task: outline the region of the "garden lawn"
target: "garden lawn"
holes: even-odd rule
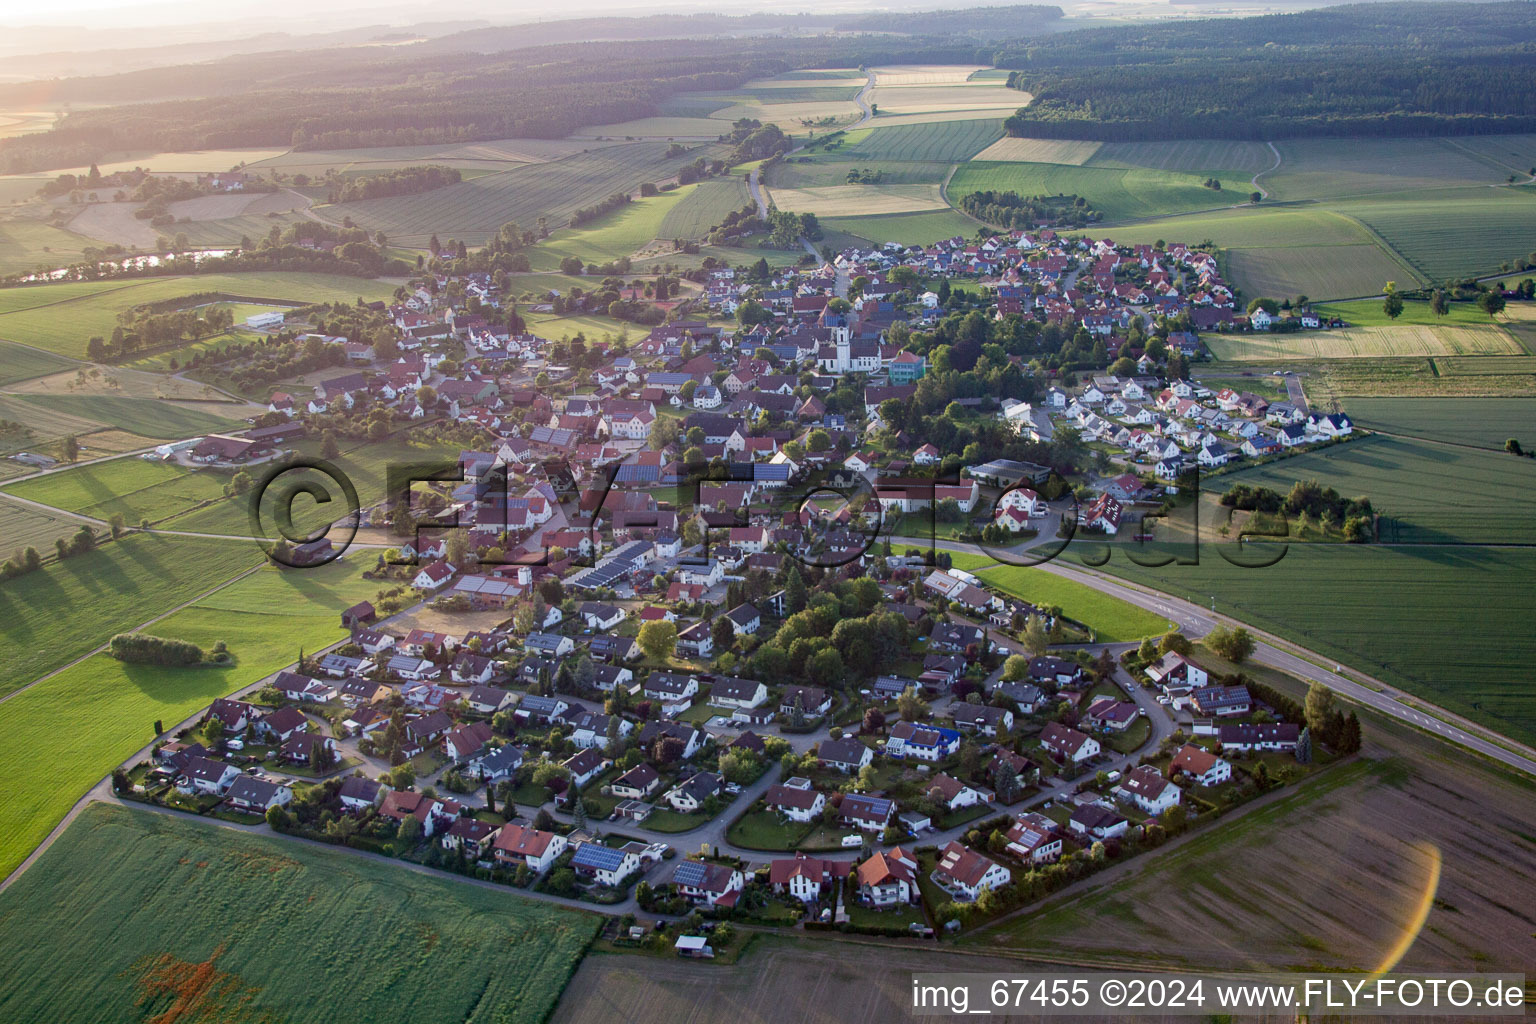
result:
[[[368,862],[342,851],[268,835],[245,835],[207,824],[118,806],[96,805],[86,810],[39,862],[0,898],[0,922],[11,941],[9,981],[0,984],[0,1016],[10,1020],[130,1020],[159,1011],[157,1019],[248,1024],[271,1020],[539,1023],[546,1019],[599,927],[597,918],[442,876],[423,875],[392,864]],[[190,979],[179,1000],[151,984],[153,977],[207,963],[209,973]],[[430,962],[438,983],[425,983],[421,965]],[[308,951],[303,955],[273,956],[283,949]]]
[[[40,749],[49,750],[49,771],[18,775],[0,806],[0,876],[7,874],[40,842],[84,792],[142,746],[154,740],[153,722],[171,727],[206,704],[293,663],[301,648],[311,653],[345,636],[339,625],[339,611],[374,593],[377,585],[361,579],[362,563],[335,562],[310,571],[263,569],[156,623],[148,632],[209,647],[222,639],[235,659],[228,666],[172,667],[127,664],[98,653],[0,703],[0,765],[22,765]],[[102,629],[91,639],[99,644],[121,629]],[[224,548],[244,546],[203,541]]]

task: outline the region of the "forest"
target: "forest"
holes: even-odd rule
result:
[[[1108,28],[1064,33],[1000,49],[995,63],[1011,71],[1007,84],[1034,95],[1034,100],[1004,122],[1009,135],[1026,137],[1078,138],[1114,141],[1177,138],[1270,138],[1307,135],[1388,136],[1525,132],[1536,130],[1536,64],[1529,56],[1536,39],[1536,9],[1527,3],[1371,3],[1289,14]]]
[[[1055,227],[1082,227],[1101,218],[1083,197],[1075,195],[1039,195],[1026,197],[1012,191],[981,190],[964,195],[959,202],[960,208],[969,215],[990,224],[1009,229],[1028,229],[1043,225]]]
[[[458,169],[439,165],[420,165],[381,173],[362,175],[345,180],[330,193],[329,201],[335,203],[382,197],[417,194],[460,182],[463,176]]]

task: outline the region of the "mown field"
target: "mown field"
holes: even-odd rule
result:
[[[1207,479],[1206,487],[1224,491],[1237,482],[1265,486],[1285,492],[1298,480],[1317,480],[1347,496],[1368,495],[1382,518],[1382,540],[1409,544],[1536,543],[1536,520],[1526,506],[1536,484],[1536,462],[1496,452],[1456,447],[1414,437],[1373,435]],[[1471,409],[1464,401],[1455,403],[1463,409]]]
[[[1337,360],[1314,364],[1306,385],[1309,398],[1314,402],[1344,402],[1353,397],[1508,397],[1536,395],[1536,374],[1524,362],[1531,357],[1476,357],[1408,358],[1382,358],[1371,360]]]
[[[372,1021],[536,1024],[545,1020],[598,929],[598,917],[562,910],[511,894],[270,835],[248,835],[181,818],[113,805],[96,805],[86,810],[39,862],[0,897],[0,919],[13,943],[11,980],[0,987],[0,1014],[11,1020],[154,1020],[187,1024],[318,1021]]]
[[[892,185],[844,184],[794,189],[776,188],[770,190],[773,203],[780,209],[797,213],[811,213],[820,218],[867,216],[877,216],[947,210],[948,206],[940,194],[940,188],[938,184]]]
[[[948,193],[954,203],[970,192],[981,190],[1011,190],[1023,195],[1052,195],[1060,193],[1081,195],[1110,222],[1136,220],[1222,206],[1234,199],[1202,187],[1199,175],[1144,168],[1127,168],[1024,163],[971,161],[960,166],[949,182]]]
[[[981,570],[977,573],[989,586],[1040,606],[1059,606],[1065,615],[1091,628],[1096,642],[1122,642],[1160,635],[1169,631],[1166,618],[1076,582],[1038,568],[1006,565]]]
[[[1495,325],[1466,326],[1405,324],[1389,326],[1365,326],[1295,333],[1256,333],[1237,335],[1209,335],[1204,340],[1216,359],[1269,362],[1278,360],[1374,358],[1388,356],[1505,356],[1526,354],[1525,346],[1505,329]]]
[[[172,726],[219,696],[229,694],[295,661],[301,648],[312,652],[345,636],[339,624],[339,611],[377,592],[378,584],[360,579],[372,559],[355,558],[301,571],[265,568],[152,625],[151,633],[210,646],[223,639],[236,660],[230,666],[170,667],[125,664],[103,653],[90,656],[0,703],[0,764],[20,764],[42,744],[57,756],[49,772],[16,781],[0,811],[0,877],[10,872],[47,834],[89,787],[154,738],[153,722]],[[96,627],[88,646],[104,642],[122,628]],[[162,594],[151,614],[169,609],[177,598]],[[223,541],[221,546],[250,556],[253,548]],[[220,576],[210,573],[194,591],[216,585]],[[172,538],[180,548],[189,538]]]
[[[1265,629],[1528,744],[1536,741],[1536,714],[1526,681],[1509,667],[1529,664],[1536,655],[1536,637],[1529,628],[1533,609],[1530,579],[1536,568],[1536,548],[1451,545],[1414,547],[1293,544],[1278,564],[1260,569],[1235,567],[1207,547],[1198,565],[1139,567],[1117,553],[1102,569],[1208,607],[1214,597],[1216,611]],[[1441,501],[1455,496],[1434,478],[1422,479],[1420,501]],[[1447,464],[1468,453],[1447,451]],[[1065,557],[1079,560],[1071,548]]]
[[[117,323],[117,314],[137,304],[206,292],[223,292],[253,298],[298,301],[343,301],[389,299],[393,287],[376,280],[329,275],[293,272],[258,272],[158,277],[121,281],[50,284],[0,290],[0,337],[68,356],[82,358],[90,336],[109,336]]]
[[[967,160],[1002,137],[1001,118],[995,119],[977,119],[886,127],[867,128],[848,133],[842,146],[833,151],[845,158],[860,161],[888,160],[950,163]]]
[[[121,512],[130,526],[148,518],[153,524],[206,501],[221,499],[230,474],[211,471],[190,471],[171,464],[127,457],[55,472],[7,486],[6,493],[104,521]]]
[[[696,146],[680,157],[666,157],[669,142],[659,141],[594,147],[591,151],[544,163],[523,165],[420,195],[372,199],[318,208],[319,216],[339,222],[344,215],[371,231],[383,230],[395,244],[424,247],[432,234],[478,245],[509,220],[532,228],[540,216],[548,218],[551,227],[560,227],[573,210],[598,202],[616,192],[634,192],[643,181],[662,181],[675,173],[678,167],[701,156],[714,157],[724,152],[716,146]]]
[[[70,435],[81,436],[103,429],[104,423],[56,410],[42,410],[24,401],[20,395],[0,395],[0,418],[24,425],[29,433],[8,432],[0,437],[0,452],[8,452],[37,449]]]
[[[1406,947],[1400,971],[1456,970],[1475,963],[1481,971],[1520,970],[1531,926],[1527,907],[1512,895],[1536,887],[1536,850],[1527,827],[1536,798],[1531,782],[1372,713],[1364,712],[1365,749],[1360,757],[1332,767],[1276,800],[1150,855],[1111,868],[1080,889],[962,939],[961,945],[978,952],[1054,955],[1068,948],[1089,962],[1167,969],[1303,970],[1376,970],[1391,960],[1400,943]],[[1415,911],[1423,905],[1429,913],[1421,929],[1413,932]],[[1441,864],[1437,887],[1433,884],[1433,862]]]
[[[0,618],[7,624],[0,634],[0,695],[8,693],[105,642],[116,633],[128,630],[257,564],[261,555],[253,546],[219,541],[137,534],[0,585]]]
[[[1224,188],[1237,192],[1237,199],[1243,194],[1239,190],[1253,174],[1270,168],[1274,162],[1274,155],[1265,143],[1240,140],[1175,140],[1169,141],[1115,142],[1104,143],[1094,154],[1092,163],[1097,166],[1140,167],[1188,173],[1210,173],[1214,168],[1228,174],[1223,180]]]
[[[1531,438],[1530,444],[1536,447],[1536,401],[1525,399],[1472,398],[1464,399],[1362,398],[1348,400],[1344,407],[1358,425],[1385,432],[1501,451],[1507,438]]]

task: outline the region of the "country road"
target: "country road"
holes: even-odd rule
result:
[[[1536,751],[1435,706],[1433,715],[1419,709],[1433,707],[1429,702],[1407,695],[1368,675],[1350,669],[1353,679],[1338,668],[1332,670],[1322,667],[1331,660],[1247,623],[1206,609],[1191,602],[1087,568],[1079,568],[1052,561],[1037,566],[1042,570],[1081,584],[1163,616],[1191,638],[1202,638],[1219,624],[1246,627],[1258,642],[1252,659],[1308,681],[1320,681],[1352,701],[1432,733],[1530,775],[1536,776]],[[971,543],[931,541],[939,549],[991,557],[990,553]],[[923,544],[928,542],[913,538],[891,538],[892,544]]]

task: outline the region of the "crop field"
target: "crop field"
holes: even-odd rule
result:
[[[952,165],[948,163],[894,161],[889,160],[865,161],[844,158],[844,151],[834,150],[831,154],[799,162],[799,158],[774,164],[764,181],[769,187],[789,189],[841,185],[846,184],[851,171],[878,171],[881,175],[881,185],[941,184]]]
[[[1102,143],[1091,160],[1095,166],[1139,167],[1205,175],[1226,173],[1232,180],[1223,179],[1224,187],[1235,190],[1257,172],[1265,170],[1274,164],[1274,155],[1263,142],[1235,140],[1177,140],[1171,141],[1115,142]]]
[[[1536,851],[1526,837],[1533,796],[1530,782],[1458,753],[1446,745],[1367,712],[1362,715],[1366,746],[1361,758],[1332,766],[1296,790],[1170,846],[1109,869],[1082,888],[960,940],[975,952],[1009,949],[1016,955],[1056,955],[1069,948],[1090,963],[1123,964],[1134,969],[1371,970],[1381,968],[1413,922],[1413,909],[1432,896],[1428,919],[1407,948],[1398,970],[1423,972],[1475,963],[1484,971],[1519,970],[1532,925],[1525,908],[1510,895],[1536,887]],[[1443,865],[1432,893],[1432,856]]]
[[[1001,122],[1001,118],[964,120],[866,129],[854,134],[862,137],[847,143],[836,151],[841,158],[859,161],[877,161],[882,160],[951,163],[970,159],[1001,137]]]
[[[1024,162],[1079,166],[1086,164],[1098,151],[1103,143],[1091,141],[1003,137],[973,156],[975,160],[985,162]]]
[[[1210,481],[1223,491],[1238,482],[1287,491],[1296,480],[1316,480],[1348,496],[1368,495],[1381,516],[1381,540],[1409,544],[1536,543],[1536,521],[1525,506],[1536,485],[1536,463],[1495,452],[1459,448],[1411,437],[1374,435],[1231,473]],[[1513,405],[1495,407],[1512,415]],[[1455,415],[1448,410],[1436,419]]]
[[[729,214],[751,203],[751,197],[745,181],[736,176],[702,182],[692,186],[685,186],[677,190],[686,193],[680,201],[665,213],[653,237],[664,239],[695,239],[703,237]]]
[[[1536,237],[1536,190],[1529,188],[1482,189],[1426,194],[1421,200],[1340,203],[1339,211],[1355,217],[1379,234],[1398,253],[1430,281],[1439,281],[1469,273],[1495,271],[1502,263],[1525,256],[1531,251],[1531,240]]]
[[[98,165],[101,174],[110,174],[142,167],[158,173],[174,173],[181,174],[226,171],[241,164],[254,164],[282,155],[287,150],[269,147],[265,148],[229,149],[159,152],[144,150],[123,152],[117,160],[101,160]],[[50,174],[69,173],[84,175],[88,173],[89,165],[50,171]]]
[[[447,457],[452,461],[458,450],[398,438],[343,451],[333,463],[351,479],[364,507],[385,499],[389,466],[433,461]],[[173,480],[144,492],[143,499],[176,506],[166,527],[184,531],[242,537],[251,537],[249,500],[236,497],[193,509],[187,495],[166,492],[189,487],[189,480]],[[296,528],[305,533],[336,521],[346,511],[333,505],[320,505],[306,500],[295,501],[293,511]],[[590,338],[619,332],[611,327],[596,328],[593,324],[575,323],[579,318],[567,318],[552,323],[570,325],[568,330],[553,330],[550,323],[539,322],[540,332],[555,339],[582,331]],[[292,446],[299,452],[317,457],[320,444],[303,440]],[[320,475],[315,480],[333,494],[336,487]],[[264,522],[272,521],[264,505]],[[224,479],[217,475],[211,475],[214,482]],[[597,323],[618,325],[605,319]]]
[[[113,514],[122,513],[129,525],[136,525],[144,518],[156,523],[202,503],[222,498],[224,486],[231,475],[208,470],[190,471],[170,464],[126,457],[51,473],[5,487],[6,493],[97,519],[108,520]]]
[[[1160,635],[1168,631],[1168,621],[1164,617],[1039,568],[1005,565],[982,570],[977,574],[989,584],[1007,593],[1040,606],[1059,606],[1065,615],[1091,628],[1097,642],[1122,642]]]
[[[1293,543],[1279,563],[1263,569],[1241,568],[1207,552],[1198,565],[1139,566],[1115,556],[1102,569],[1209,607],[1214,596],[1216,610],[1291,640],[1528,744],[1536,740],[1536,717],[1526,681],[1508,668],[1536,660],[1536,635],[1530,630],[1532,573],[1536,571],[1536,548],[1459,546],[1400,547]],[[1419,476],[1418,505],[1454,498],[1452,482]],[[1371,492],[1320,473],[1286,474],[1285,487],[1299,475],[1314,476],[1348,494]],[[1442,448],[1440,466],[1452,467],[1472,453]],[[1433,513],[1440,521],[1423,525],[1442,530],[1450,514]],[[1393,466],[1376,467],[1376,481],[1384,480]],[[1395,515],[1402,506],[1393,498],[1387,502]],[[1402,473],[1415,474],[1415,467],[1397,464]],[[1409,506],[1401,515],[1410,519],[1418,506]],[[1432,536],[1435,529],[1422,529],[1420,537]]]
[[[556,269],[563,257],[574,256],[586,262],[607,261],[632,255],[656,238],[666,217],[687,199],[694,185],[650,197],[640,198],[579,227],[559,230],[528,254],[535,269]]]
[[[960,166],[950,181],[948,193],[954,200],[977,190],[1010,190],[1026,195],[1067,193],[1081,195],[1109,221],[1131,220],[1208,208],[1222,203],[1224,198],[1201,186],[1201,179],[1192,175],[1149,169],[973,161]]]
[[[0,757],[8,764],[18,763],[41,742],[57,747],[60,760],[48,777],[13,789],[0,814],[0,874],[8,874],[96,781],[153,739],[153,721],[175,724],[218,696],[227,695],[295,661],[300,647],[312,652],[346,636],[339,626],[339,611],[376,592],[378,584],[361,579],[361,573],[373,561],[360,559],[297,572],[267,567],[153,624],[154,633],[209,646],[223,639],[236,661],[228,666],[172,667],[128,664],[98,652],[0,703]],[[221,541],[222,546],[253,555],[255,548]],[[92,643],[105,642],[116,630],[99,630]],[[166,610],[174,599],[163,598],[158,610]]]
[[[10,581],[0,588],[0,614],[7,625],[0,637],[0,695],[8,693],[105,642],[113,634],[127,630],[249,568],[260,560],[255,547],[214,540],[135,535]],[[88,614],[60,615],[59,609],[89,609]]]
[[[846,184],[798,189],[771,189],[772,200],[779,209],[797,213],[812,213],[819,217],[873,216],[947,210],[938,185],[880,185]]]
[[[83,357],[89,336],[109,336],[117,323],[117,313],[137,304],[198,293],[220,291],[252,298],[297,301],[354,301],[358,296],[368,300],[391,298],[393,287],[377,280],[297,272],[255,272],[144,278],[125,283],[120,281],[52,284],[0,290],[0,337],[65,355]]]
[[[1524,344],[1500,326],[1441,326],[1408,324],[1400,326],[1372,326],[1283,334],[1212,335],[1205,340],[1213,354],[1222,360],[1267,361],[1297,359],[1339,359],[1390,356],[1429,356],[1520,355],[1526,352]]]
[[[1510,314],[1504,314],[1496,319],[1484,312],[1473,302],[1449,302],[1446,316],[1438,316],[1432,310],[1428,301],[1410,299],[1404,300],[1402,313],[1395,319],[1386,316],[1381,299],[1363,299],[1354,301],[1334,302],[1317,305],[1319,311],[1342,318],[1352,326],[1448,325],[1461,326],[1489,326],[1498,323],[1516,322]],[[1519,305],[1509,307],[1511,313],[1521,310]]]
[[[1292,297],[1303,295],[1320,298],[1379,294],[1386,280],[1394,280],[1409,288],[1418,282],[1419,275],[1383,248],[1374,244],[1232,249],[1226,254],[1230,277],[1248,294],[1257,296]]]
[[[881,110],[874,123],[879,129],[936,124],[951,124],[970,121],[998,121],[1004,112],[996,108],[987,107],[970,110],[955,110],[905,114],[891,114]],[[1021,100],[1026,95],[1021,93]]]
[[[7,559],[15,550],[34,547],[41,551],[51,551],[57,538],[66,537],[76,532],[79,523],[64,516],[54,514],[0,499],[0,537],[4,538],[0,552]]]
[[[1502,451],[1507,438],[1532,438],[1531,444],[1536,447],[1536,402],[1528,399],[1497,399],[1491,398],[1453,399],[1354,398],[1345,403],[1345,409],[1357,424],[1371,429],[1405,436]]]
[[[753,99],[735,103],[712,112],[709,117],[719,119],[722,131],[728,128],[727,122],[745,118],[759,120],[766,124],[778,124],[787,134],[804,133],[803,121],[819,122],[825,119],[832,119],[838,123],[851,123],[862,117],[862,111],[852,100],[853,91],[849,90],[847,100],[828,99],[786,103],[776,90],[768,90]]]
[[[987,70],[985,66],[971,65],[893,65],[875,69],[875,86],[928,86],[961,85],[969,81],[977,72]]]
[[[891,241],[907,243],[927,243],[954,236],[970,237],[976,231],[977,224],[954,210],[884,216],[826,217],[821,222],[824,229],[876,243]]]
[[[114,805],[90,807],[33,868],[0,897],[0,917],[18,949],[17,969],[0,992],[0,1013],[13,1020],[129,1020],[157,1011],[159,1021],[219,1021],[231,1024],[307,1020],[538,1024],[546,1019],[596,931],[599,919],[500,891],[271,835],[246,835],[200,822]],[[425,984],[420,967],[430,955],[434,976],[453,984]],[[275,950],[316,950],[315,956],[273,956]],[[168,988],[166,977],[187,980]]]
[[[320,216],[339,221],[343,213],[368,230],[383,230],[395,244],[422,247],[433,233],[479,245],[507,220],[531,227],[543,215],[556,227],[574,210],[597,202],[616,192],[632,192],[644,181],[661,181],[674,174],[678,167],[699,157],[721,155],[714,147],[694,147],[682,156],[667,158],[668,142],[658,141],[604,147],[555,161],[525,165],[419,195],[362,200],[316,210]]]

